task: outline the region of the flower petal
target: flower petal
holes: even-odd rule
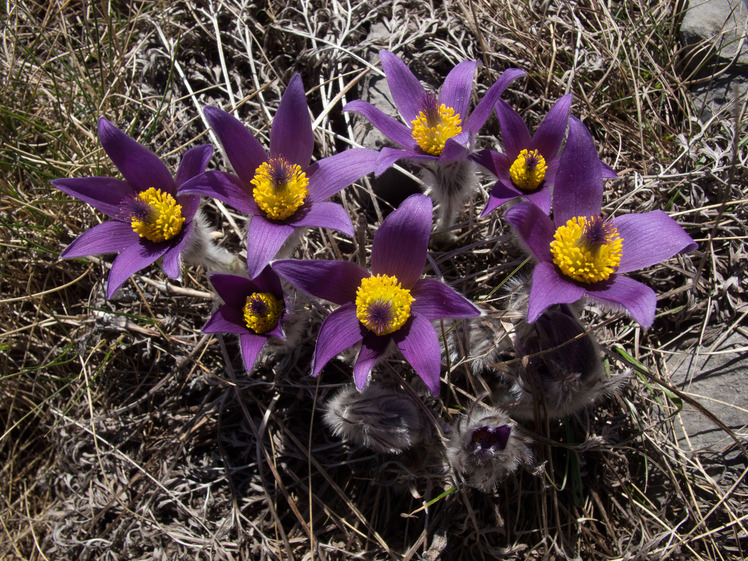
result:
[[[292,218],[288,218],[288,223],[296,227],[321,227],[333,229],[353,238],[354,230],[349,215],[341,205],[337,203],[329,201],[323,201],[312,204],[306,204],[295,213]]]
[[[477,61],[463,61],[454,67],[447,76],[444,82],[439,95],[439,103],[454,109],[454,112],[459,115],[462,122],[466,121],[473,86],[475,71],[477,65]]]
[[[125,249],[115,258],[108,278],[107,287],[107,299],[109,299],[124,283],[130,276],[153,263],[167,251],[170,246],[164,243],[156,244],[142,240],[138,243],[130,246]]]
[[[251,333],[244,323],[242,307],[229,304],[226,304],[219,307],[202,328],[203,333],[221,333],[247,334]]]
[[[171,279],[180,279],[183,259],[182,253],[187,247],[190,242],[194,229],[195,224],[191,221],[185,224],[180,235],[165,243],[170,244],[170,247],[164,255],[162,265],[162,269]]]
[[[522,196],[522,193],[517,190],[513,185],[509,186],[502,181],[497,181],[489,194],[489,198],[485,207],[480,216],[483,217],[495,209],[507,202]]]
[[[204,172],[213,153],[213,146],[209,145],[201,145],[192,148],[185,152],[181,160],[175,179],[177,189],[186,181]]]
[[[465,123],[463,128],[474,134],[478,132],[485,123],[500,96],[509,84],[516,79],[527,74],[522,70],[514,68],[510,68],[505,70],[496,82],[492,85],[472,112]]]
[[[357,389],[362,390],[367,384],[371,370],[378,359],[386,352],[387,348],[392,341],[392,337],[388,335],[384,336],[378,336],[370,332],[366,332],[363,337],[360,350],[354,366],[354,379]]]
[[[415,152],[409,149],[403,150],[385,147],[380,152],[375,171],[375,176],[378,177],[399,160],[404,159],[412,161],[436,161],[440,158],[431,155]]]
[[[517,158],[521,150],[529,148],[531,140],[531,136],[528,128],[521,116],[504,100],[500,99],[496,103],[495,108],[499,121],[503,142],[507,157],[511,165]]]
[[[251,292],[268,292],[280,298],[284,296],[280,279],[270,266],[266,266],[263,271],[249,282],[255,286]]]
[[[126,180],[139,190],[146,190],[152,186],[174,195],[176,194],[176,188],[173,177],[163,162],[154,154],[124,133],[102,116],[98,125],[98,135],[101,143],[110,158],[120,171]]]
[[[247,372],[251,371],[260,352],[266,343],[268,338],[264,336],[251,333],[246,334],[241,334],[239,338],[240,342],[240,348],[245,368]]]
[[[430,320],[435,320],[443,318],[467,318],[481,315],[481,311],[468,300],[446,284],[434,279],[420,279],[411,290],[411,294],[415,299],[411,307],[412,313],[420,315]]]
[[[394,275],[400,282],[403,288],[409,289],[417,282],[424,268],[433,215],[432,199],[424,195],[414,194],[401,203],[400,207],[385,218],[375,235],[373,240],[371,261],[373,274]]]
[[[509,171],[511,163],[506,155],[492,150],[482,150],[470,156],[470,159],[497,177],[504,177],[509,178]]]
[[[572,116],[570,120],[568,138],[559,162],[559,166],[555,178],[553,198],[553,207],[555,224],[559,226],[564,225],[569,219],[580,216],[589,217],[595,217],[600,215],[603,193],[602,170],[593,140],[588,130],[580,120]]]
[[[507,210],[505,218],[515,229],[534,255],[542,262],[552,262],[552,257],[549,244],[554,240],[555,228],[549,217],[537,206],[528,202],[523,202]]]
[[[196,212],[200,204],[200,195],[184,194],[178,192],[177,199],[178,204],[182,207],[181,214],[186,221],[192,221]]]
[[[355,304],[349,302],[332,312],[324,321],[319,332],[313,358],[312,376],[317,376],[326,364],[339,353],[361,341],[364,335],[364,328],[357,318]]]
[[[466,161],[470,150],[466,147],[469,141],[467,130],[463,132],[446,140],[444,148],[438,159],[440,164],[447,164],[456,161]]]
[[[393,100],[405,122],[409,123],[416,118],[421,110],[420,106],[422,99],[426,92],[420,82],[413,74],[401,59],[389,51],[379,50],[382,65],[390,91]]]
[[[188,194],[193,193],[208,196],[224,202],[236,209],[250,215],[256,215],[260,212],[249,189],[240,178],[232,174],[219,171],[210,171],[193,178],[181,185],[180,194]]]
[[[299,165],[304,170],[309,164],[314,147],[314,138],[309,110],[300,74],[294,74],[285,90],[276,113],[274,117],[270,134],[270,152],[272,156],[282,155],[285,159]]]
[[[254,176],[257,169],[268,157],[266,151],[250,131],[235,117],[220,109],[208,106],[203,111],[205,116],[218,138],[233,169],[242,181],[248,184]]]
[[[636,322],[648,329],[653,323],[656,309],[656,295],[653,289],[631,278],[621,275],[615,275],[613,282],[603,288],[593,288],[587,290],[587,295],[596,301],[608,306],[625,308]]]
[[[61,253],[60,258],[71,258],[91,255],[120,252],[130,245],[138,244],[139,236],[128,223],[116,221],[108,221],[97,225],[86,231],[76,239]]]
[[[374,171],[376,167],[379,151],[361,148],[353,148],[315,162],[306,170],[309,178],[309,190],[308,201],[316,202],[325,200],[364,176]]]
[[[294,233],[294,226],[282,223],[272,222],[260,215],[256,215],[251,218],[248,230],[247,258],[248,274],[252,278],[258,275],[276,255],[284,243]]]
[[[357,290],[363,279],[370,276],[366,270],[352,263],[332,260],[301,260],[287,259],[274,261],[271,265],[274,271],[297,288],[312,295],[332,302],[341,305],[355,301]]]
[[[538,150],[544,157],[547,161],[556,157],[558,154],[566,132],[572,100],[572,94],[567,94],[559,99],[548,112],[538,128],[530,143],[529,148]]]
[[[90,205],[101,212],[110,217],[122,220],[127,219],[123,210],[123,202],[136,196],[137,191],[128,182],[117,179],[106,177],[83,177],[81,178],[64,178],[51,181],[52,185],[58,189]]]
[[[425,383],[434,396],[439,394],[439,387],[441,367],[441,349],[435,329],[428,319],[416,314],[411,317],[408,324],[393,334],[393,339],[405,358]]]
[[[410,150],[415,150],[418,146],[417,142],[412,138],[412,129],[384,113],[369,103],[361,100],[356,100],[348,103],[342,110],[358,113],[367,119],[379,130],[395,143]]]
[[[534,270],[529,297],[527,321],[532,324],[549,306],[556,304],[571,304],[581,299],[585,293],[585,289],[565,279],[559,275],[552,263],[538,263]]]
[[[218,273],[214,273],[209,275],[209,281],[218,295],[224,302],[227,305],[234,308],[240,309],[245,305],[247,297],[255,292],[266,292],[269,290],[264,290],[256,286],[255,282],[243,277],[231,274]],[[267,270],[266,268],[263,273]]]
[[[543,187],[538,191],[528,194],[524,194],[524,197],[543,211],[546,215],[550,215],[552,195],[551,194],[551,190],[547,187]]]

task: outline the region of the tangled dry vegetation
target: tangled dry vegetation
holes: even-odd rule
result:
[[[663,367],[666,354],[710,345],[745,319],[746,135],[742,110],[702,124],[691,109],[677,36],[678,6],[671,2],[450,2],[320,0],[283,3],[262,2],[3,2],[0,84],[2,239],[0,322],[1,398],[0,557],[10,559],[741,559],[748,554],[747,442],[670,381]],[[362,121],[340,113],[344,102],[364,96],[381,74],[376,52],[383,47],[398,53],[425,83],[439,84],[455,62],[480,59],[479,94],[509,65],[529,73],[503,96],[535,126],[558,96],[574,93],[573,111],[593,133],[602,157],[620,173],[606,193],[606,212],[666,210],[701,244],[699,250],[638,274],[660,294],[656,324],[645,332],[621,314],[591,312],[585,317],[603,343],[612,373],[634,366],[635,374],[619,394],[581,416],[526,427],[533,435],[538,473],[524,470],[488,495],[455,484],[422,450],[399,456],[379,455],[333,438],[320,422],[323,401],[351,378],[346,365],[334,361],[317,380],[309,377],[311,346],[321,315],[314,307],[295,352],[269,360],[249,377],[242,370],[235,341],[200,333],[213,305],[203,270],[185,270],[182,283],[169,282],[154,266],[133,279],[109,302],[102,290],[111,259],[58,261],[59,251],[103,216],[49,186],[52,178],[116,174],[94,135],[101,114],[173,164],[184,148],[212,140],[199,110],[209,104],[231,110],[264,137],[282,91],[292,73],[301,72],[315,120],[318,158],[370,137]],[[500,315],[503,301],[495,289],[524,262],[501,219],[475,217],[485,201],[488,179],[461,215],[454,249],[432,251],[433,267],[491,314]],[[347,189],[339,199],[352,216],[376,225],[393,203],[418,187],[400,172]],[[729,444],[717,453],[697,453],[675,437],[681,407],[696,407],[727,435]],[[373,229],[360,228],[359,246],[328,231],[312,230],[296,257],[354,259]],[[457,364],[449,374],[453,389],[426,405],[447,420],[486,396]],[[224,247],[240,251],[244,218],[216,201],[204,203]],[[499,128],[493,116],[481,141],[491,147]]]

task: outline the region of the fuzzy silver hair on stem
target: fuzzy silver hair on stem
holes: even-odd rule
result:
[[[370,382],[360,393],[354,386],[345,387],[328,401],[323,420],[335,436],[341,437],[381,453],[399,454],[415,446],[425,440],[429,431],[428,422],[418,404],[409,396],[394,389]]]
[[[469,196],[477,190],[478,184],[475,164],[469,160],[463,160],[444,164],[436,162],[423,164],[421,178],[424,184],[429,190],[431,196],[439,206],[439,228],[448,228],[454,225],[458,213]]]
[[[202,210],[198,209],[193,219],[194,227],[187,242],[187,246],[184,251],[183,258],[186,263],[192,265],[202,265],[206,271],[232,273],[236,273],[247,267],[238,257],[227,250],[216,246],[212,238],[212,230]]]
[[[529,466],[534,460],[526,438],[521,433],[516,423],[500,408],[495,407],[461,416],[456,422],[446,446],[447,458],[457,477],[470,486],[489,493],[495,486],[517,470],[522,465]]]

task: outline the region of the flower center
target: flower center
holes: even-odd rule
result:
[[[258,334],[263,334],[269,332],[277,326],[281,315],[285,309],[283,302],[270,293],[255,293],[247,297],[245,305],[243,308],[243,316],[246,327]]]
[[[505,449],[511,432],[511,427],[507,425],[502,425],[497,427],[484,426],[474,430],[472,436],[472,440],[476,445],[476,449],[480,452],[485,453],[493,450],[500,451]]]
[[[422,102],[423,108],[416,119],[411,122],[412,128],[412,136],[423,151],[434,156],[439,156],[443,151],[446,141],[462,132],[460,114],[455,114],[454,109],[443,104],[437,106],[437,100],[435,94],[427,94]]]
[[[536,150],[529,150],[523,149],[510,167],[510,176],[513,183],[516,187],[525,192],[534,192],[541,184],[544,180],[547,168],[544,157]]]
[[[358,319],[366,327],[377,335],[385,335],[400,329],[410,316],[411,304],[414,300],[409,290],[402,288],[396,277],[387,275],[376,275],[362,280],[356,294],[356,311]]]
[[[305,173],[301,170],[300,166],[289,162],[282,157],[277,157],[263,163],[258,167],[251,182],[254,186],[253,194],[255,201],[260,209],[268,218],[276,220],[283,220],[294,214],[303,204],[309,192],[307,188],[309,181]]]
[[[589,284],[606,280],[618,268],[621,259],[623,240],[614,226],[599,217],[590,218],[582,217],[574,217],[558,228],[550,245],[553,261],[565,276],[582,283]]]
[[[181,212],[182,208],[171,194],[152,187],[140,193],[130,203],[131,226],[136,233],[152,242],[164,242],[179,234],[185,220]]]

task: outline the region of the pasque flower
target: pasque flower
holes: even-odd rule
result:
[[[445,284],[434,279],[419,279],[425,264],[432,219],[432,202],[427,196],[416,194],[407,199],[383,221],[373,240],[370,272],[350,262],[314,260],[279,260],[272,264],[273,269],[298,288],[340,306],[327,317],[320,328],[313,361],[312,374],[316,376],[331,359],[344,350],[361,342],[361,347],[354,368],[354,378],[358,388],[362,389],[376,360],[384,354],[392,341],[433,393],[438,395],[441,360],[441,353],[437,335],[431,320],[443,318],[461,318],[477,316],[481,313],[474,305]]]
[[[102,117],[98,124],[98,135],[103,148],[122,174],[124,180],[108,177],[63,178],[51,181],[56,188],[89,204],[113,219],[95,226],[80,236],[62,252],[61,257],[68,258],[98,254],[119,252],[113,263],[108,279],[107,299],[133,274],[151,264],[163,256],[162,268],[169,277],[179,279],[182,259],[189,246],[194,227],[193,219],[200,201],[199,196],[185,194],[182,189],[184,182],[204,171],[213,150],[209,145],[197,146],[185,152],[175,178],[159,158]]]
[[[204,333],[231,333],[239,335],[240,348],[246,370],[251,371],[257,357],[269,338],[285,339],[282,322],[287,315],[287,308],[279,277],[267,266],[263,271],[252,280],[231,274],[211,274],[210,281],[218,295],[225,302],[215,312],[203,328]]]
[[[628,214],[609,219],[602,218],[603,174],[591,135],[580,121],[572,116],[570,120],[568,140],[558,166],[553,196],[553,221],[537,206],[526,201],[506,211],[506,218],[539,261],[534,270],[528,306],[528,321],[533,323],[545,309],[554,304],[573,303],[585,296],[603,305],[625,308],[637,322],[647,328],[654,322],[656,295],[652,289],[623,274],[656,264],[676,254],[693,250],[697,246],[690,236],[668,215],[659,210],[641,214]]]
[[[254,277],[267,265],[297,228],[317,226],[330,228],[352,236],[353,230],[349,217],[341,205],[325,200],[358,179],[373,171],[378,153],[368,149],[351,149],[310,164],[314,143],[311,121],[301,78],[297,73],[291,79],[284,93],[273,121],[270,136],[270,153],[266,152],[251,132],[234,117],[215,107],[205,107],[205,116],[218,137],[236,174],[212,171],[195,178],[184,186],[184,192],[199,193],[218,199],[251,216],[248,233],[247,264],[250,277]]]
[[[466,159],[470,151],[473,137],[483,125],[489,116],[494,104],[507,86],[515,79],[525,74],[522,70],[512,68],[505,71],[487,92],[472,112],[468,113],[477,61],[464,61],[454,67],[447,77],[438,96],[426,90],[399,57],[388,51],[381,50],[380,57],[392,98],[405,123],[400,122],[384,113],[369,103],[359,100],[348,103],[343,110],[359,113],[365,117],[378,129],[402,148],[383,148],[376,169],[376,175],[380,174],[398,160],[405,159],[418,161],[447,163]]]

